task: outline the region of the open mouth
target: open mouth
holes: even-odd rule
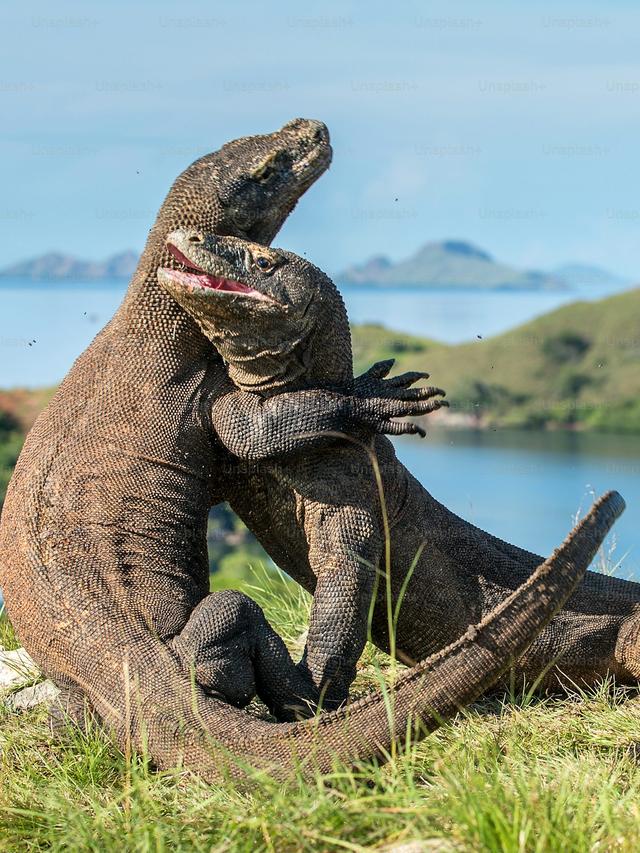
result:
[[[270,301],[267,296],[243,283],[226,278],[213,275],[208,273],[196,266],[173,244],[167,243],[167,250],[185,269],[174,269],[164,268],[164,272],[181,285],[194,288],[199,288],[221,292],[241,294],[263,300]]]

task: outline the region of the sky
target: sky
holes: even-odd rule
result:
[[[172,179],[192,160],[239,135],[268,132],[297,116],[323,119],[331,130],[335,153],[332,168],[304,198],[274,242],[309,257],[331,273],[378,253],[400,260],[428,240],[460,238],[474,242],[505,262],[544,269],[572,260],[599,264],[631,278],[640,278],[638,142],[640,135],[640,4],[632,2],[477,0],[473,2],[302,2],[198,2],[59,0],[55,2],[5,2],[1,7],[0,100],[4,129],[1,141],[0,266],[53,249],[96,260],[126,248],[140,249]]]

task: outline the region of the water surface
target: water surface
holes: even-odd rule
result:
[[[616,524],[605,549],[609,564],[621,563],[617,575],[640,579],[640,553],[638,531],[640,516],[640,441],[639,437],[560,432],[444,430],[434,428],[425,439],[406,438],[396,442],[398,456],[419,481],[439,500],[463,518],[512,543],[546,556],[562,542],[572,525],[577,512],[587,510],[594,498],[611,489],[617,489],[627,501],[627,510]]]
[[[624,495],[629,508],[615,528],[613,562],[623,557],[622,574],[640,576],[640,555],[637,548],[640,505],[640,438],[565,433],[444,431],[433,431],[426,440],[408,439],[397,442],[400,457],[419,480],[440,500],[461,516],[503,538],[536,552],[547,554],[563,540],[578,509],[587,509],[594,495],[615,487]],[[0,387],[49,385],[58,382],[101,327],[109,320],[124,295],[125,283],[31,284],[4,282],[0,286]],[[368,321],[453,343],[498,333],[576,298],[576,293],[547,293],[419,291],[412,289],[389,290],[353,286],[343,289],[350,316],[356,322]],[[581,294],[585,298],[594,298],[599,294],[591,289]]]

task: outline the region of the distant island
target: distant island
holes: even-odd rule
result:
[[[631,283],[630,280],[626,279],[598,266],[576,263],[568,263],[551,270],[552,274],[572,286],[609,286],[613,287],[626,285]]]
[[[351,266],[337,275],[335,280],[340,284],[361,284],[385,287],[448,288],[455,289],[565,291],[581,286],[602,286],[621,287],[630,282],[600,267],[578,263],[567,263],[550,271],[522,270],[497,261],[487,252],[465,240],[446,240],[426,243],[411,257],[395,263],[383,255],[375,255],[362,264]],[[103,261],[84,260],[59,252],[50,252],[0,269],[0,279],[19,279],[31,281],[78,281],[129,280],[136,269],[139,256],[132,249],[112,255]]]
[[[38,281],[52,280],[59,281],[92,281],[112,279],[120,279],[129,280],[136,268],[139,256],[132,249],[112,255],[103,261],[88,261],[58,252],[50,252],[0,269],[0,278],[17,278]]]
[[[438,242],[428,242],[409,258],[395,263],[382,255],[377,255],[362,264],[350,267],[335,276],[339,284],[364,284],[384,287],[405,286],[425,288],[457,288],[461,289],[565,291],[579,285],[592,283],[617,285],[625,282],[600,268],[577,264],[568,264],[552,272],[533,270],[521,270],[495,260],[489,253],[466,241],[460,240],[447,240]]]

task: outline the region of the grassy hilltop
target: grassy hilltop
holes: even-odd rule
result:
[[[432,381],[447,389],[452,414],[463,415],[479,426],[526,427],[569,427],[617,432],[640,432],[640,288],[596,302],[573,303],[493,338],[452,346],[391,331],[378,326],[355,327],[353,331],[356,370],[363,370],[374,360],[395,356],[397,370],[424,369],[430,372]]]

